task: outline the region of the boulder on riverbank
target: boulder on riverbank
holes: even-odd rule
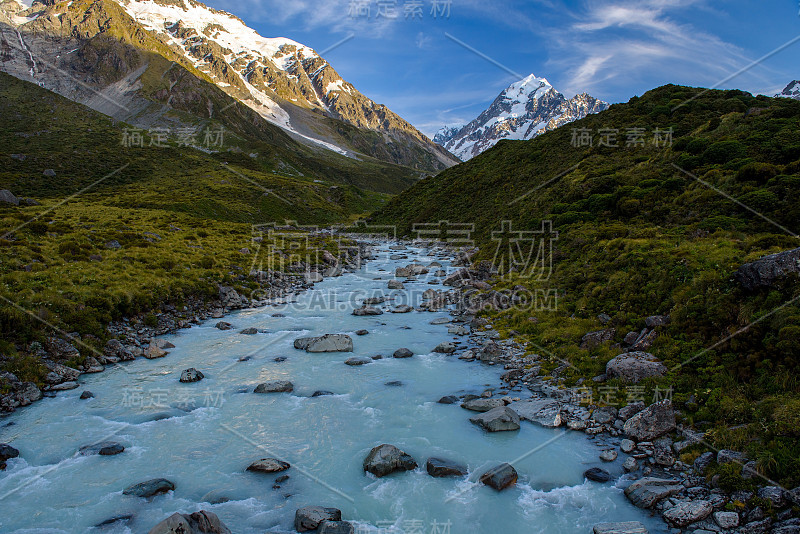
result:
[[[254,390],[254,393],[262,394],[266,393],[293,392],[293,386],[292,382],[283,380],[274,380],[259,384]]]
[[[561,415],[562,404],[552,399],[533,399],[514,402],[508,406],[518,414],[520,418],[548,428],[553,428],[560,427],[564,422]]]
[[[678,527],[684,527],[692,523],[703,520],[713,512],[713,506],[708,500],[697,500],[695,501],[689,501],[680,503],[664,512],[663,517],[671,524]]]
[[[498,491],[500,491],[516,483],[519,476],[513,466],[507,463],[503,463],[493,468],[481,475],[480,482]]]
[[[625,435],[637,441],[651,441],[668,433],[676,428],[675,414],[672,406],[670,400],[665,400],[653,404],[633,416],[625,422],[623,429]]]
[[[651,508],[661,500],[681,492],[684,488],[679,480],[671,479],[665,479],[649,477],[638,480],[625,489],[624,493],[629,500],[636,506],[642,508]]]
[[[214,513],[202,510],[191,514],[183,514],[175,513],[164,520],[151,529],[148,534],[231,534],[231,530],[226,527]]]
[[[289,463],[275,458],[264,458],[254,462],[249,466],[248,466],[246,471],[266,473],[275,473],[285,471],[291,467]]]
[[[520,419],[518,413],[507,407],[499,407],[474,417],[470,418],[470,422],[479,426],[490,432],[507,431],[520,430]]]
[[[373,448],[363,462],[363,469],[379,478],[390,474],[397,471],[409,471],[415,469],[417,465],[416,461],[412,457],[396,447],[388,444],[383,444]]]
[[[468,410],[484,413],[497,408],[505,407],[505,403],[502,399],[481,398],[469,400],[461,404],[461,407]]]
[[[645,352],[629,352],[618,355],[607,363],[606,368],[606,375],[607,379],[618,378],[623,382],[632,383],[637,383],[646,378],[664,376],[667,372],[666,366],[662,363],[652,354]]]
[[[144,498],[148,498],[171,491],[174,491],[175,487],[174,483],[164,478],[156,478],[130,486],[123,490],[123,495],[130,495]]]
[[[326,334],[322,336],[301,338],[294,340],[294,348],[302,350],[311,353],[346,352],[353,352],[353,341],[351,337],[344,334]]]
[[[456,345],[451,342],[442,342],[434,348],[433,352],[438,353],[447,354],[451,354],[456,351]]]
[[[329,507],[311,506],[307,506],[296,510],[294,527],[297,532],[304,532],[317,530],[323,522],[330,521],[338,522],[342,520],[342,515],[340,509]]]

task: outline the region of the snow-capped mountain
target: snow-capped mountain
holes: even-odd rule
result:
[[[455,158],[385,106],[373,102],[343,78],[315,50],[286,38],[264,38],[231,13],[210,8],[194,0],[105,0],[62,2],[47,0],[0,0],[0,46],[10,49],[0,69],[43,86],[135,125],[149,126],[166,118],[153,116],[158,110],[141,99],[174,105],[184,104],[195,114],[228,114],[232,108],[200,85],[209,82],[234,99],[248,106],[265,120],[281,128],[297,141],[317,148],[322,147],[357,158],[361,154],[426,171],[440,170],[456,163]],[[183,81],[194,90],[173,91],[174,85],[156,89],[159,79],[182,77],[164,67],[158,55],[197,78]],[[47,60],[35,62],[35,56]]]
[[[786,97],[796,99],[800,99],[800,81],[796,80],[791,82],[790,82],[782,92],[775,95],[775,97]]]
[[[468,124],[460,128],[444,127],[433,139],[464,161],[465,161],[492,147],[501,139],[528,140],[565,124],[582,118],[589,114],[599,112],[608,108],[609,104],[584,93],[567,99],[544,78],[538,78],[532,74],[508,87],[496,98],[489,108]]]

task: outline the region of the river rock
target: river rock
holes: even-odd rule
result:
[[[330,391],[324,390],[318,390],[313,393],[312,396],[313,397],[327,396],[334,395],[334,393]]]
[[[477,353],[477,360],[484,362],[496,362],[501,358],[503,354],[503,350],[501,346],[493,341],[488,341]]]
[[[602,452],[599,457],[602,461],[607,462],[612,462],[616,460],[619,454],[613,449],[609,449]]]
[[[360,329],[355,332],[356,335],[361,336],[368,335],[369,333],[369,331],[364,329]]]
[[[434,348],[433,352],[438,353],[447,354],[451,354],[456,351],[456,345],[451,342],[443,342],[438,345]]]
[[[637,441],[650,441],[670,432],[676,428],[675,413],[669,400],[664,400],[651,405],[635,415],[626,421],[623,430],[625,435]]]
[[[505,403],[501,399],[479,398],[467,401],[461,404],[461,407],[476,412],[487,412],[496,408],[504,407]]]
[[[374,316],[383,314],[383,311],[381,309],[369,306],[362,306],[362,307],[354,309],[352,313],[355,316]]]
[[[107,359],[111,359],[115,358],[120,361],[130,361],[135,359],[135,355],[117,339],[110,339],[106,344],[103,351],[104,357]]]
[[[521,401],[513,402],[508,406],[517,413],[520,418],[543,426],[553,428],[561,426],[563,422],[561,415],[561,411],[562,407],[561,403],[552,399],[534,399]]]
[[[326,520],[321,522],[319,528],[318,526],[317,534],[355,534],[355,527],[349,521],[330,521]]]
[[[85,456],[98,454],[100,455],[107,456],[116,455],[121,453],[126,449],[122,445],[116,442],[108,441],[104,441],[97,443],[80,447],[79,454]]]
[[[294,348],[304,350],[310,353],[347,352],[353,352],[353,341],[351,337],[343,334],[326,334],[322,336],[316,337],[299,338],[294,341]]]
[[[397,280],[390,280],[388,283],[388,289],[393,290],[401,290],[406,289],[404,285],[401,281]]]
[[[409,471],[417,468],[417,463],[412,457],[396,447],[388,444],[383,444],[373,448],[363,462],[363,469],[379,478],[390,474],[396,471]]]
[[[4,443],[0,443],[0,470],[4,470],[6,467],[6,460],[19,457],[19,451],[13,447],[9,445]]]
[[[219,321],[221,322],[216,323],[215,328],[220,329],[218,330],[225,331],[230,330],[234,327],[231,323],[223,321]]]
[[[167,479],[161,478],[157,478],[133,485],[123,490],[123,494],[146,498],[152,497],[160,494],[175,490],[175,485]]]
[[[650,508],[663,499],[681,492],[683,488],[680,481],[672,479],[663,479],[650,477],[646,477],[636,481],[623,491],[627,498],[636,506],[642,508]]]
[[[147,349],[144,351],[143,356],[148,359],[155,359],[165,357],[168,353],[156,344],[151,342]]]
[[[644,402],[638,401],[627,405],[619,409],[618,414],[618,418],[625,422],[632,417],[646,408]]]
[[[596,524],[593,528],[593,534],[650,534],[643,524],[637,521],[632,521],[630,522],[612,522]]]
[[[284,461],[273,458],[263,458],[252,463],[251,465],[247,467],[247,471],[266,473],[275,473],[285,471],[291,467],[289,463]]]
[[[266,393],[289,392],[293,392],[293,386],[292,382],[283,380],[274,380],[259,384],[258,384],[253,393]]]
[[[148,534],[231,534],[231,530],[226,527],[214,513],[202,510],[191,514],[183,514],[175,513],[164,520],[150,530]]]
[[[584,472],[584,477],[591,481],[600,482],[609,482],[612,478],[611,474],[604,470],[598,467],[594,467],[589,469]]]
[[[90,391],[87,390],[82,392],[79,398],[82,400],[87,400],[91,398],[93,398],[96,396]]]
[[[507,463],[503,463],[493,468],[481,475],[480,482],[498,491],[500,491],[516,483],[518,475],[513,466]]]
[[[715,457],[713,452],[706,452],[702,454],[694,461],[693,466],[697,473],[704,475],[707,469],[713,462]]]
[[[374,361],[370,358],[366,357],[353,357],[345,360],[345,364],[352,366],[359,366],[371,363]]]
[[[198,382],[204,378],[204,374],[193,367],[182,371],[179,381],[183,383],[187,383]]]
[[[713,513],[713,518],[716,523],[720,528],[727,529],[731,529],[737,527],[739,524],[739,517],[738,513],[729,511],[719,511]]]
[[[520,417],[516,412],[508,407],[499,407],[474,417],[470,418],[470,422],[479,426],[490,432],[520,430]]]
[[[414,310],[412,307],[408,305],[399,305],[395,307],[390,309],[391,314],[392,313],[408,313]]]
[[[713,508],[710,502],[706,500],[698,500],[680,503],[664,512],[663,517],[674,526],[683,527],[695,522],[703,520],[713,512]]]
[[[666,366],[657,359],[654,355],[644,352],[629,352],[617,356],[607,363],[606,368],[606,375],[608,379],[619,378],[622,382],[633,383],[637,383],[646,378],[665,375],[667,371]]]
[[[639,468],[638,460],[634,457],[631,456],[626,459],[623,464],[623,470],[628,473],[637,471]]]
[[[413,356],[413,352],[406,348],[400,348],[393,353],[393,357],[402,359],[403,358],[409,358]]]
[[[445,317],[441,317],[433,320],[428,324],[435,325],[440,325],[447,324],[452,322],[450,318]]]
[[[459,400],[460,399],[456,396],[452,395],[447,395],[449,396],[444,396],[439,399],[437,403],[444,404],[454,404],[458,402]]]
[[[254,335],[258,334],[258,329],[253,327],[249,327],[251,328],[246,328],[240,331],[239,333],[243,335]]]
[[[459,477],[467,475],[467,470],[466,466],[457,463],[449,460],[432,457],[427,460],[426,465],[426,469],[429,475],[435,477]]]
[[[300,532],[312,531],[319,528],[321,523],[325,521],[341,521],[342,515],[339,509],[328,507],[312,506],[308,506],[296,510],[294,525],[295,531]]]
[[[623,439],[620,443],[620,449],[624,454],[629,454],[635,449],[636,445],[634,441],[627,439]]]
[[[76,389],[81,386],[78,382],[74,381],[63,382],[49,387],[49,391],[66,391]]]

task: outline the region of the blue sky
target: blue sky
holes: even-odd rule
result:
[[[208,5],[234,13],[265,37],[288,37],[314,48],[365,95],[395,111],[430,136],[443,125],[467,122],[477,116],[506,86],[531,73],[544,77],[567,97],[584,91],[609,102],[621,102],[665,83],[740,89],[769,95],[778,92],[793,79],[800,79],[800,41],[795,42],[739,74],[733,75],[800,35],[800,7],[797,0],[608,0],[586,1],[521,0],[207,0]]]

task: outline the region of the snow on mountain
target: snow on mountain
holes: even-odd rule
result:
[[[370,100],[337,73],[332,66],[311,48],[287,38],[264,38],[233,14],[214,9],[194,0],[118,0],[129,15],[147,29],[156,33],[177,52],[188,58],[196,68],[210,77],[218,87],[255,110],[267,120],[301,137],[330,148],[331,140],[318,133],[318,128],[309,125],[319,119],[296,108],[315,111],[361,128],[385,132],[404,145],[414,145],[409,149],[428,152],[436,168],[443,168],[456,163],[452,157],[389,109]]]
[[[468,124],[456,131],[446,127],[433,139],[464,161],[469,159],[492,147],[501,139],[528,140],[567,123],[608,108],[608,104],[584,93],[568,100],[545,79],[532,74],[506,88],[494,101],[489,108]]]
[[[775,95],[775,97],[786,97],[796,99],[800,99],[800,81],[796,80],[789,83],[784,90],[780,93]]]

